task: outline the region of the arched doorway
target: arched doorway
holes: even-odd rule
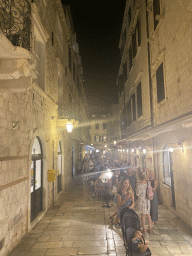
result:
[[[32,155],[31,174],[31,222],[33,221],[42,210],[42,197],[43,192],[42,188],[43,180],[43,156],[41,143],[39,137],[36,137],[33,144],[32,151]]]
[[[58,150],[58,155],[57,166],[59,174],[58,173],[57,180],[57,193],[59,193],[62,189],[62,152],[61,145],[61,141],[59,141]]]

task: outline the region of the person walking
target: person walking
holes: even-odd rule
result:
[[[151,184],[154,194],[153,198],[154,199],[150,200],[150,214],[152,222],[152,226],[154,226],[155,222],[156,224],[158,220],[158,201],[157,192],[158,182],[156,178],[155,177],[155,172],[152,170],[150,170],[149,173],[149,180]]]
[[[143,233],[147,233],[146,227],[145,225],[145,221],[146,217],[147,217],[149,229],[149,233],[153,233],[151,227],[150,207],[150,199],[149,201],[146,197],[147,185],[148,176],[145,174],[147,173],[139,172],[138,174],[141,181],[140,183],[137,183],[136,192],[137,197],[138,195],[138,211],[140,215],[141,213],[141,221],[143,229]]]

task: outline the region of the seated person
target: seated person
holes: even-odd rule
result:
[[[146,242],[146,244],[145,244],[143,239],[142,237],[142,233],[139,231],[135,231],[134,233],[134,237],[132,239],[132,252],[141,252],[139,253],[146,251],[148,247]]]

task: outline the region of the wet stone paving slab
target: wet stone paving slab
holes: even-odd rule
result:
[[[92,197],[90,192],[85,185],[75,184],[65,191],[60,200],[55,203],[54,207],[49,210],[41,221],[36,226],[8,256],[30,256],[53,255],[64,255],[68,256],[75,255],[93,255],[125,256],[125,249],[123,245],[122,235],[120,228],[111,225],[108,217],[116,208],[115,204],[110,208],[102,207],[104,203]],[[153,256],[187,256],[192,255],[192,234],[191,229],[187,228],[177,217],[163,206],[159,205],[159,222],[153,227],[154,234],[145,234],[145,240],[149,241],[149,247]]]

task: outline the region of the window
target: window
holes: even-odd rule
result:
[[[132,119],[131,106],[131,99],[130,99],[127,105],[128,121],[128,126],[132,123]]]
[[[164,74],[163,63],[161,63],[161,64],[157,70],[156,73],[157,90],[157,102],[159,103],[163,100],[165,99],[165,95],[164,82]]]
[[[141,81],[137,87],[137,117],[140,118],[138,117],[142,116],[142,96],[141,85]]]
[[[135,57],[137,52],[137,48],[136,35],[136,30],[135,30],[133,35],[132,36],[132,43],[133,55],[133,59]]]
[[[130,46],[129,53],[129,72],[131,70],[132,66],[132,46]]]
[[[136,55],[138,50],[138,48],[141,44],[141,36],[140,32],[141,34],[140,27],[140,21],[141,20],[137,19],[137,23],[135,29],[135,30],[132,36],[132,47],[133,53],[132,52],[133,59]]]
[[[136,121],[136,105],[135,98],[135,94],[133,94],[131,98],[132,104],[132,113],[133,121]]]
[[[96,135],[98,136],[95,136],[95,142],[99,142],[100,140],[100,136]]]
[[[106,130],[107,128],[107,124],[105,123],[103,123],[103,130]]]
[[[128,122],[128,126],[131,125],[133,121],[136,121],[136,98],[135,94],[133,94],[130,99],[127,105],[127,112]]]
[[[59,104],[62,104],[64,100],[63,84],[63,79],[62,75],[58,72],[58,100]]]
[[[159,22],[156,18],[156,15],[160,15],[160,0],[153,0],[153,9],[154,23],[154,30],[155,30]]]
[[[126,84],[127,78],[127,62],[123,64],[123,73],[124,81]]]
[[[128,27],[130,27],[131,19],[131,7],[129,7],[128,16]]]
[[[68,66],[71,73],[71,50],[72,49],[68,48]]]
[[[99,124],[97,124],[99,123],[95,124],[95,129],[99,129]]]

